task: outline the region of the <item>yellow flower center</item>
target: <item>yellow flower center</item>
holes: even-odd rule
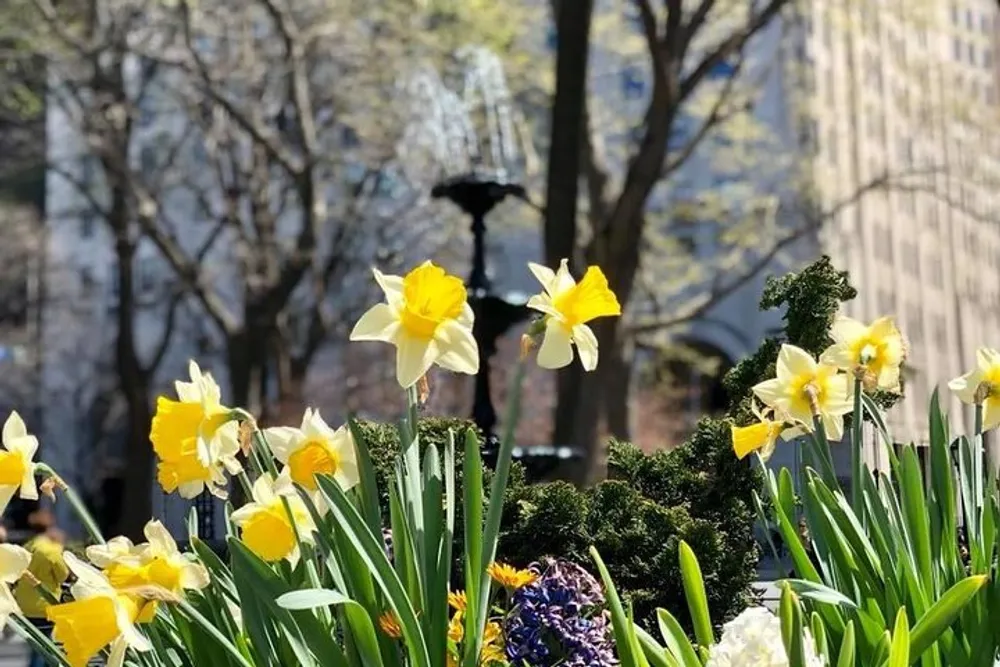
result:
[[[242,526],[242,539],[248,548],[265,561],[274,562],[287,557],[293,550],[295,546],[295,534],[282,503],[278,501],[257,512]]]
[[[338,453],[327,446],[326,442],[319,439],[310,439],[289,457],[288,463],[293,481],[310,490],[315,490],[319,487],[314,476],[318,475],[334,475],[340,467],[340,462]]]
[[[863,366],[875,374],[880,374],[883,368],[889,361],[887,352],[888,342],[885,338],[876,338],[870,335],[866,335],[853,342],[851,349],[852,356],[858,365]]]
[[[400,313],[401,324],[406,333],[415,338],[425,340],[432,338],[439,325],[446,321],[457,319],[462,313],[467,296],[466,291],[461,279],[450,275],[438,266],[428,263],[412,270],[403,280],[403,306]]]
[[[816,406],[822,411],[827,404],[828,400],[830,378],[836,373],[836,368],[822,365],[817,368],[816,372],[798,375],[792,378],[788,385],[788,389],[792,413],[812,413],[812,398],[814,398]]]
[[[621,308],[614,293],[609,289],[607,280],[599,267],[590,266],[582,280],[573,287],[564,291],[553,298],[553,306],[562,316],[564,326],[568,329],[599,317],[621,315]]]
[[[47,618],[54,623],[53,638],[63,645],[68,661],[72,667],[83,667],[103,648],[115,640],[120,634],[117,622],[115,601],[107,597],[96,597],[87,599],[49,606],[46,612]],[[139,613],[139,607],[135,600],[127,596],[120,596],[119,601],[126,607],[130,620],[135,621]]]
[[[18,452],[0,451],[0,485],[19,485],[21,482],[27,469],[23,457]]]

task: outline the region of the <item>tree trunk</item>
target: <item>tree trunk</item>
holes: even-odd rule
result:
[[[154,454],[149,438],[152,419],[149,375],[142,367],[136,349],[134,332],[135,308],[133,274],[134,246],[128,237],[124,196],[120,189],[114,199],[112,218],[117,225],[116,251],[118,262],[119,300],[117,317],[116,366],[127,407],[128,437],[125,457],[127,470],[119,532],[135,540],[141,540],[144,526],[152,516],[152,501]]]
[[[545,255],[547,265],[555,267],[562,258],[573,259],[576,243],[576,226],[580,163],[579,146],[584,127],[584,108],[587,92],[587,68],[590,27],[593,9],[593,0],[553,1],[557,34],[556,87],[551,116],[551,138],[549,150],[544,231]]]
[[[608,431],[613,438],[625,441],[631,440],[630,407],[634,353],[632,343],[620,340],[618,345],[608,350],[602,362],[606,367],[607,380],[604,385],[605,411]]]

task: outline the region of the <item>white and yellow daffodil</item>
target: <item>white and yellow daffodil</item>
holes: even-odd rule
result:
[[[221,390],[209,373],[202,373],[196,362],[190,361],[189,368],[191,382],[175,382],[178,401],[159,396],[150,436],[154,450],[159,458],[157,480],[167,493],[178,492],[183,498],[194,498],[206,489],[221,499],[227,496],[225,471],[235,475],[243,470],[236,456],[240,450],[237,422],[231,418],[231,410],[221,404]]]
[[[959,398],[963,402],[970,405],[982,404],[983,422],[982,427],[984,431],[992,429],[1000,424],[1000,352],[991,348],[983,347],[977,350],[977,367],[965,374],[950,381],[948,386]]]
[[[26,571],[31,561],[31,553],[22,547],[10,544],[0,544],[0,629],[5,627],[11,615],[21,612],[12,592],[10,586],[16,583]]]
[[[876,388],[896,392],[900,390],[900,368],[905,358],[905,342],[891,317],[880,317],[868,326],[857,320],[844,316],[839,316],[830,329],[834,344],[821,354],[820,361],[853,374],[861,369],[868,390]]]
[[[843,436],[843,416],[852,411],[853,384],[847,375],[839,373],[837,368],[828,364],[819,363],[807,352],[795,346],[786,344],[781,347],[777,362],[776,378],[762,382],[753,387],[753,392],[778,415],[785,416],[809,430],[813,429],[813,413],[820,418],[830,441],[839,441]]]
[[[67,566],[77,579],[71,588],[73,601],[49,606],[46,611],[47,618],[53,623],[53,639],[62,645],[71,667],[83,667],[104,648],[110,645],[110,652],[107,661],[108,667],[119,667],[123,665],[126,649],[131,648],[138,651],[147,651],[151,649],[150,643],[136,627],[142,603],[142,599],[117,591],[102,573],[75,557],[72,553],[66,552],[64,557]]]
[[[478,372],[479,364],[478,348],[472,334],[473,312],[467,301],[466,289],[460,278],[448,274],[441,268],[428,261],[409,272],[405,277],[386,275],[374,269],[375,278],[385,295],[386,303],[377,304],[367,311],[356,324],[350,335],[351,341],[379,341],[393,344],[397,349],[396,375],[398,381],[403,388],[410,388],[435,364],[456,372],[474,374]]]
[[[38,441],[36,437],[28,433],[25,423],[17,412],[13,410],[8,417],[2,429],[2,441],[3,449],[0,449],[0,513],[4,511],[14,495],[19,491],[22,499],[37,500],[39,496],[35,478],[36,463],[32,460],[38,448]]]
[[[531,297],[527,303],[528,307],[543,313],[545,317],[545,334],[537,356],[539,366],[549,369],[561,368],[570,364],[573,359],[573,346],[576,346],[583,367],[588,371],[595,370],[598,362],[598,343],[596,335],[586,323],[600,317],[621,315],[621,307],[614,293],[609,289],[607,280],[600,268],[596,266],[589,266],[581,282],[577,283],[569,272],[567,260],[563,259],[557,272],[538,264],[530,263],[528,267],[543,286],[544,292]]]
[[[145,587],[160,589],[170,597],[180,596],[184,590],[200,590],[209,584],[209,576],[205,567],[199,563],[188,559],[181,553],[174,539],[160,521],[152,520],[143,528],[147,543],[134,545],[126,537],[116,537],[104,545],[93,545],[86,549],[87,558],[96,566],[102,569],[111,584],[120,591],[135,592]]]
[[[318,491],[317,475],[331,475],[346,492],[360,481],[354,440],[349,430],[343,426],[336,430],[332,429],[323,419],[318,411],[307,407],[300,428],[284,427],[268,428],[263,432],[275,458],[285,466],[292,481],[312,492]]]
[[[241,530],[241,540],[255,555],[268,562],[287,560],[294,566],[300,558],[299,540],[310,543],[314,541],[315,525],[307,508],[296,492],[286,469],[277,479],[269,474],[261,475],[254,483],[252,490],[253,501],[234,511],[231,518]],[[283,499],[287,501],[291,514],[287,511]]]

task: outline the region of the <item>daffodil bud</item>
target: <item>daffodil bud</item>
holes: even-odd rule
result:
[[[984,403],[993,393],[993,386],[991,382],[983,380],[977,386],[974,395],[974,400],[975,404],[980,405]]]

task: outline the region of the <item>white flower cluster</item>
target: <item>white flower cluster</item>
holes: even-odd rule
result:
[[[706,667],[788,667],[789,662],[782,639],[780,619],[764,607],[750,607],[723,627],[723,634],[720,642],[711,648],[710,655]],[[809,630],[804,630],[804,649],[807,667],[825,667],[822,657],[816,655],[815,646]]]

